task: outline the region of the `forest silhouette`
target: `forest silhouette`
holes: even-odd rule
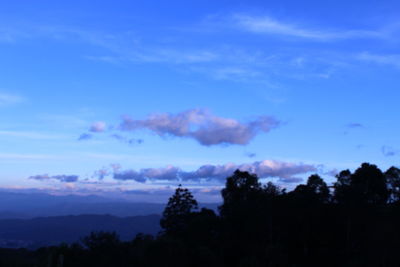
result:
[[[364,163],[353,172],[345,169],[336,175],[336,180],[331,187],[317,174],[311,175],[305,184],[301,184],[289,192],[270,182],[262,184],[257,176],[248,172],[237,170],[230,176],[221,192],[223,201],[217,212],[204,208],[199,210],[197,202],[189,190],[180,186],[176,190],[167,203],[160,222],[162,230],[157,236],[139,234],[130,242],[121,242],[116,233],[104,232],[94,232],[75,243],[41,248],[34,251],[23,249],[0,249],[0,266],[69,266],[73,267],[86,266],[175,266],[208,266],[268,266],[272,267],[285,266],[400,266],[400,258],[398,254],[400,246],[400,169],[392,167],[385,171],[380,170],[376,165]]]

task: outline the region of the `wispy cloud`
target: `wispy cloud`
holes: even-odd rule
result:
[[[112,134],[111,137],[123,143],[130,144],[128,145],[142,144],[144,142],[143,139],[130,138],[125,136],[123,136],[119,134]]]
[[[21,103],[25,101],[25,98],[22,97],[18,95],[4,93],[0,93],[0,107],[2,107],[17,104]]]
[[[227,144],[246,145],[258,134],[264,132],[268,132],[279,125],[279,121],[270,116],[263,116],[245,123],[240,122],[234,119],[228,118],[218,117],[203,109],[192,109],[176,114],[165,113],[150,115],[147,119],[141,120],[135,120],[129,117],[125,117],[120,125],[120,129],[124,131],[135,131],[141,129],[147,129],[155,133],[160,136],[171,136],[189,138],[194,139],[203,145],[208,146],[222,144]]]
[[[234,40],[229,46],[222,43],[211,46],[201,46],[194,44],[184,46],[177,42],[170,42],[166,43],[156,38],[149,40],[141,38],[139,34],[134,34],[130,32],[107,32],[78,29],[70,27],[56,26],[27,26],[33,38],[46,38],[61,42],[70,40],[103,49],[101,55],[85,55],[84,59],[95,60],[114,64],[119,63],[124,64],[128,63],[161,64],[168,66],[172,66],[182,72],[191,72],[203,74],[213,79],[245,83],[262,83],[272,87],[276,86],[276,82],[271,81],[276,76],[287,76],[289,72],[294,76],[302,76],[306,68],[295,70],[291,58],[261,49],[254,50],[236,45]],[[273,33],[288,36],[307,36],[311,38],[323,39],[322,32],[305,30],[300,27],[295,27],[270,19],[274,24],[267,29]],[[254,17],[246,15],[236,15],[229,24],[246,31],[254,32],[257,28],[261,29],[262,21],[266,17]],[[330,78],[331,70],[326,71],[324,66],[318,63],[317,73],[312,69],[312,78]],[[171,32],[176,37],[180,37],[181,32]],[[325,38],[329,36],[333,34],[325,34]],[[330,65],[333,60],[327,60]]]
[[[16,153],[0,153],[0,159],[5,160],[35,160],[52,159],[57,157],[53,155],[41,154],[30,154],[20,153],[22,154]]]
[[[245,153],[246,156],[250,158],[252,158],[256,157],[257,154],[252,152],[247,152],[249,153]]]
[[[380,65],[386,65],[391,66],[396,68],[400,68],[400,54],[374,54],[366,52],[365,52],[356,56],[357,59],[363,61]]]
[[[22,38],[26,38],[30,35],[25,31],[23,31],[9,27],[0,27],[0,43],[13,43]]]
[[[353,123],[350,123],[345,126],[348,128],[364,128],[364,125],[360,123],[356,123],[357,122]]]
[[[81,134],[78,138],[78,142],[79,141],[89,140],[93,138],[93,135],[92,134],[85,133]]]
[[[233,16],[233,20],[237,26],[239,28],[243,30],[256,33],[300,38],[314,40],[325,41],[339,39],[369,38],[382,38],[386,36],[381,31],[368,30],[346,30],[340,31],[334,30],[320,29],[303,26],[298,23],[291,23],[283,21],[267,16],[255,16],[237,14]]]
[[[51,134],[38,132],[24,131],[14,131],[4,130],[0,130],[0,136],[6,136],[22,138],[35,139],[42,140],[40,139],[47,140],[55,140],[65,138],[65,136],[56,134]]]
[[[382,146],[381,151],[384,156],[389,157],[395,156],[400,154],[400,150],[398,149],[396,149],[390,146]]]
[[[90,55],[85,58],[92,60],[97,60],[110,63],[115,63],[123,61],[133,62],[152,63],[190,64],[193,63],[205,63],[217,60],[219,56],[218,54],[206,49],[192,48],[182,48],[178,49],[174,46],[166,46],[156,41],[152,43],[142,43],[141,37],[130,32],[118,32],[110,33],[95,31],[78,29],[69,27],[57,26],[46,26],[42,27],[37,27],[36,31],[38,35],[43,35],[50,38],[60,40],[66,40],[71,39],[106,49],[113,54],[109,55],[96,56]]]
[[[215,79],[220,80],[225,80],[244,81],[251,79],[260,78],[261,75],[262,77],[262,73],[254,69],[248,68],[241,66],[230,66],[226,67],[222,67],[214,69],[212,74]]]

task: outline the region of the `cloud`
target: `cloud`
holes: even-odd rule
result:
[[[122,167],[120,164],[114,163],[115,164],[110,164],[110,166],[113,170],[115,172],[119,171]]]
[[[252,163],[238,165],[233,163],[229,163],[221,165],[206,165],[200,166],[197,170],[188,172],[184,171],[177,167],[172,166],[168,166],[164,168],[150,168],[142,169],[138,171],[134,170],[128,170],[122,171],[118,168],[113,174],[113,178],[119,180],[131,180],[142,183],[153,180],[168,181],[205,181],[224,182],[227,177],[233,174],[234,171],[238,169],[244,171],[257,174],[261,178],[268,178],[277,177],[283,182],[299,182],[302,178],[295,177],[298,175],[318,171],[317,167],[313,165],[298,163],[299,164],[270,160],[266,160],[262,161],[256,161]]]
[[[40,175],[30,176],[29,179],[32,179],[41,181],[52,180],[52,179],[57,180],[61,182],[71,183],[72,182],[77,182],[79,178],[79,176],[75,175],[58,175],[50,176],[47,174],[42,174],[44,175]]]
[[[328,175],[332,177],[336,177],[337,173],[338,175],[340,171],[335,168],[336,169],[332,169],[323,173],[326,175]]]
[[[226,177],[230,176],[237,169],[248,172],[257,174],[261,178],[266,178],[277,177],[284,181],[290,181],[290,179],[296,178],[295,175],[302,174],[318,170],[315,166],[306,164],[299,164],[269,160],[265,160],[263,161],[256,161],[252,163],[246,164],[237,165],[232,163],[221,165],[204,165],[200,167],[200,168],[193,172],[187,172],[182,174],[182,178],[185,180],[209,179],[224,181]]]
[[[132,199],[137,199],[143,202],[143,199],[148,199],[149,202],[153,202],[156,200],[162,202],[160,203],[165,203],[171,195],[173,195],[175,190],[175,186],[165,186],[163,187],[151,188],[122,190],[121,192],[125,195],[125,198]],[[188,186],[191,192],[200,203],[200,206],[205,203],[221,203],[221,193],[222,187],[192,187]]]
[[[212,75],[215,79],[220,80],[245,81],[255,79],[265,75],[261,72],[249,67],[237,66],[230,66],[228,67],[222,67],[216,68],[212,70]]]
[[[21,31],[16,29],[12,29],[9,24],[7,27],[0,27],[0,43],[13,43],[20,39],[25,39],[29,37],[29,34],[26,32]]]
[[[126,143],[131,145],[138,144],[142,144],[144,142],[143,139],[128,138],[124,136],[117,134],[112,134],[111,137],[123,143]]]
[[[43,133],[39,132],[23,131],[14,131],[4,130],[0,130],[0,135],[3,136],[7,136],[26,139],[30,139],[47,140],[45,139],[52,140],[62,139],[66,138],[66,136],[60,135]]]
[[[245,145],[249,143],[255,136],[261,132],[268,132],[279,125],[279,121],[270,116],[262,116],[246,123],[242,123],[234,119],[218,117],[202,109],[193,109],[175,114],[165,113],[152,115],[144,120],[135,120],[129,117],[125,117],[120,125],[120,129],[126,131],[133,131],[141,129],[147,129],[161,136],[172,136],[190,138],[194,139],[203,145],[208,146],[222,144],[228,144]]]
[[[106,176],[110,175],[110,171],[106,168],[104,166],[104,168],[97,170],[93,173],[92,177],[97,178],[100,180],[103,180]]]
[[[164,168],[151,168],[141,169],[140,171],[130,170],[122,171],[118,171],[114,173],[113,178],[119,180],[132,180],[143,183],[149,180],[155,180],[174,181],[178,180],[179,167],[168,166]]]
[[[90,126],[89,131],[92,132],[97,133],[104,132],[106,129],[106,123],[101,121],[97,121],[99,122],[95,122]]]
[[[363,124],[359,123],[350,123],[346,125],[348,128],[362,128],[365,126]]]
[[[10,94],[0,93],[0,107],[2,107],[17,104],[24,102],[26,100],[22,97],[17,95]]]
[[[248,152],[250,153],[245,153],[246,156],[250,158],[252,158],[256,157],[257,154],[256,153]]]
[[[78,138],[78,141],[82,141],[92,139],[93,137],[93,135],[92,134],[85,133],[81,134]]]
[[[11,160],[16,160],[20,161],[25,160],[36,160],[53,159],[58,157],[54,155],[42,154],[25,154],[7,153],[0,153],[0,159]]]
[[[237,27],[246,31],[263,34],[287,36],[306,39],[324,41],[329,40],[359,38],[381,38],[385,36],[385,34],[379,31],[363,30],[352,30],[336,31],[321,29],[314,29],[301,26],[296,23],[287,23],[268,16],[233,15],[233,20]]]
[[[280,180],[286,183],[299,183],[303,181],[303,179],[298,177],[291,177],[293,178],[288,178],[282,179]]]
[[[380,65],[386,65],[391,66],[396,68],[400,68],[400,54],[383,54],[385,55],[379,54],[372,54],[367,52],[359,54],[356,58],[359,60]]]
[[[105,54],[95,55],[85,54],[83,58],[116,64],[121,63],[163,64],[177,66],[186,72],[200,73],[217,80],[225,80],[248,83],[260,83],[272,87],[280,86],[278,80],[274,80],[274,76],[302,76],[302,74],[296,74],[287,59],[280,53],[276,54],[269,50],[240,48],[240,44],[235,46],[233,41],[231,45],[220,44],[210,47],[200,47],[196,44],[183,46],[177,40],[181,39],[182,31],[177,31],[171,34],[178,38],[172,38],[168,43],[157,40],[146,40],[137,33],[128,32],[109,32],[85,30],[57,25],[35,25],[31,23],[22,28],[23,31],[28,32],[32,39],[47,38],[67,42],[71,41],[102,48]],[[256,17],[239,15],[229,17],[229,26],[234,25],[249,32],[245,18],[251,18],[256,19]],[[312,73],[313,78],[325,78],[331,75],[332,70],[326,70],[318,65],[317,74]],[[212,23],[213,31],[225,31],[220,25],[226,24],[226,17],[223,24],[219,21]],[[194,29],[198,32],[200,24]],[[318,57],[314,56],[312,58],[315,62]],[[327,60],[331,66],[333,60]]]
[[[381,150],[384,156],[388,157],[395,156],[399,154],[400,154],[400,150],[394,148],[389,146],[382,146]]]

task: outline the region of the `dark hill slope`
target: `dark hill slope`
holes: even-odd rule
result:
[[[135,216],[122,218],[108,215],[79,215],[77,216],[67,216],[45,217],[30,219],[6,219],[0,220],[0,247],[29,247],[33,248],[46,245],[57,244],[63,242],[70,243],[76,241],[94,231],[114,231],[119,235],[122,240],[131,240],[137,233],[156,234],[160,229],[159,225],[160,215]]]

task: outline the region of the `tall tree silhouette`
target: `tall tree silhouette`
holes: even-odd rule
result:
[[[221,192],[223,200],[223,204],[220,208],[220,212],[223,217],[232,215],[240,210],[246,206],[253,199],[257,198],[261,192],[262,188],[257,176],[248,172],[244,171],[236,170],[233,175],[227,178],[225,188]]]
[[[165,209],[164,209],[160,223],[161,226],[167,234],[177,234],[183,231],[186,227],[191,214],[198,209],[198,204],[191,193],[187,188],[182,188],[180,184],[175,191],[174,195],[170,197]]]
[[[351,177],[351,184],[352,192],[357,201],[360,201],[364,203],[375,204],[382,204],[386,203],[388,198],[389,194],[386,184],[385,177],[380,169],[375,165],[367,163],[363,163],[360,168],[357,169]]]
[[[338,203],[349,203],[352,196],[351,195],[351,177],[352,173],[348,170],[344,170],[335,176],[337,180],[334,184],[334,200]]]
[[[353,174],[349,170],[343,171],[337,176],[337,181],[334,185],[335,189],[335,198],[339,203],[366,204],[382,204],[386,203],[389,197],[389,191],[386,182],[386,177],[379,168],[375,165],[367,163],[363,163]]]
[[[312,199],[318,202],[322,203],[326,203],[330,201],[330,194],[329,189],[327,185],[319,175],[315,174],[313,175],[312,175],[308,178],[306,186]]]

